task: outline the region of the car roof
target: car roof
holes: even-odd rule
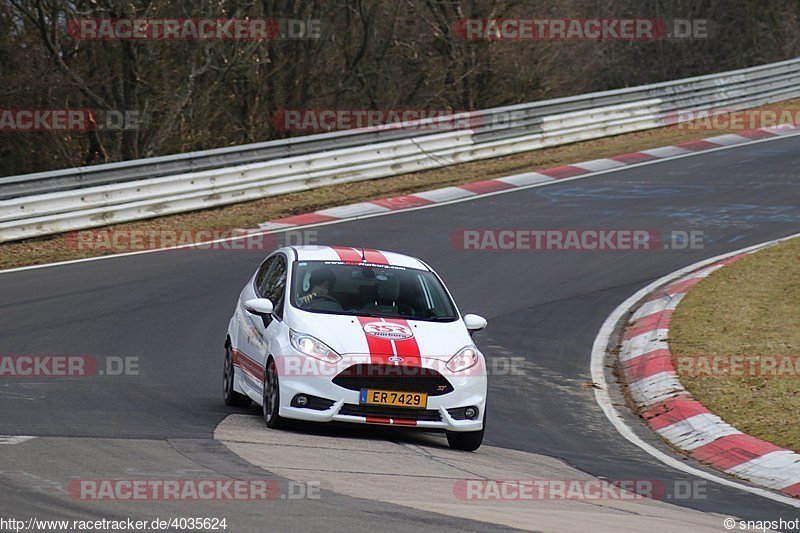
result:
[[[318,246],[304,245],[302,246],[292,246],[291,249],[295,251],[298,260],[307,261],[331,261],[362,262],[365,258],[367,263],[383,264],[425,270],[430,270],[428,266],[419,259],[406,255],[393,252],[364,248],[362,256],[362,248],[358,248],[342,246]]]

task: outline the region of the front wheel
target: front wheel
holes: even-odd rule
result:
[[[223,374],[223,397],[226,405],[234,407],[246,407],[250,405],[251,399],[247,396],[236,392],[234,388],[234,370],[233,359],[230,348],[226,348],[226,353]]]
[[[464,451],[476,451],[481,445],[484,437],[486,425],[486,414],[484,413],[483,427],[480,431],[464,432],[456,432],[450,431],[446,432],[448,443],[451,448]]]
[[[262,408],[263,416],[267,426],[272,429],[280,429],[288,426],[287,420],[279,415],[280,393],[279,379],[276,365],[273,359],[270,359],[267,365],[263,387],[262,402]]]

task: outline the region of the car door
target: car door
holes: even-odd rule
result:
[[[266,278],[272,266],[277,260],[277,254],[267,258],[259,268],[254,277],[244,288],[240,296],[239,306],[237,312],[238,333],[234,341],[236,349],[243,355],[245,360],[239,362],[243,370],[242,375],[247,386],[251,388],[254,394],[260,394],[263,380],[263,355],[268,349],[266,330],[262,317],[251,313],[245,309],[244,303],[248,300],[260,297],[258,288],[264,286]]]
[[[266,367],[266,361],[269,355],[279,355],[278,351],[281,344],[280,340],[285,331],[286,327],[283,321],[283,315],[287,280],[288,264],[286,256],[281,253],[275,255],[262,280],[256,279],[257,284],[255,288],[258,297],[268,299],[273,303],[274,311],[270,317],[251,316],[259,329],[263,334],[264,343],[259,348],[259,353],[255,355],[258,362],[262,367]]]

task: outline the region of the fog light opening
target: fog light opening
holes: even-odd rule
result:
[[[473,406],[465,408],[464,415],[465,413],[465,418],[472,420],[474,420],[478,417],[479,411],[477,407],[471,407]]]
[[[294,400],[293,404],[294,403],[299,407],[304,407],[308,406],[309,400],[307,396],[300,394],[296,396],[295,396]]]

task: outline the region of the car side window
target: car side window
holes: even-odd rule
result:
[[[267,273],[270,267],[276,262],[277,256],[273,256],[264,261],[260,267],[257,274],[255,280],[256,293],[263,298],[266,291],[266,285]]]
[[[274,258],[266,274],[263,284],[263,292],[260,288],[259,293],[262,297],[269,299],[274,304],[274,314],[282,318],[283,305],[287,279],[287,264],[285,259],[281,254]]]

